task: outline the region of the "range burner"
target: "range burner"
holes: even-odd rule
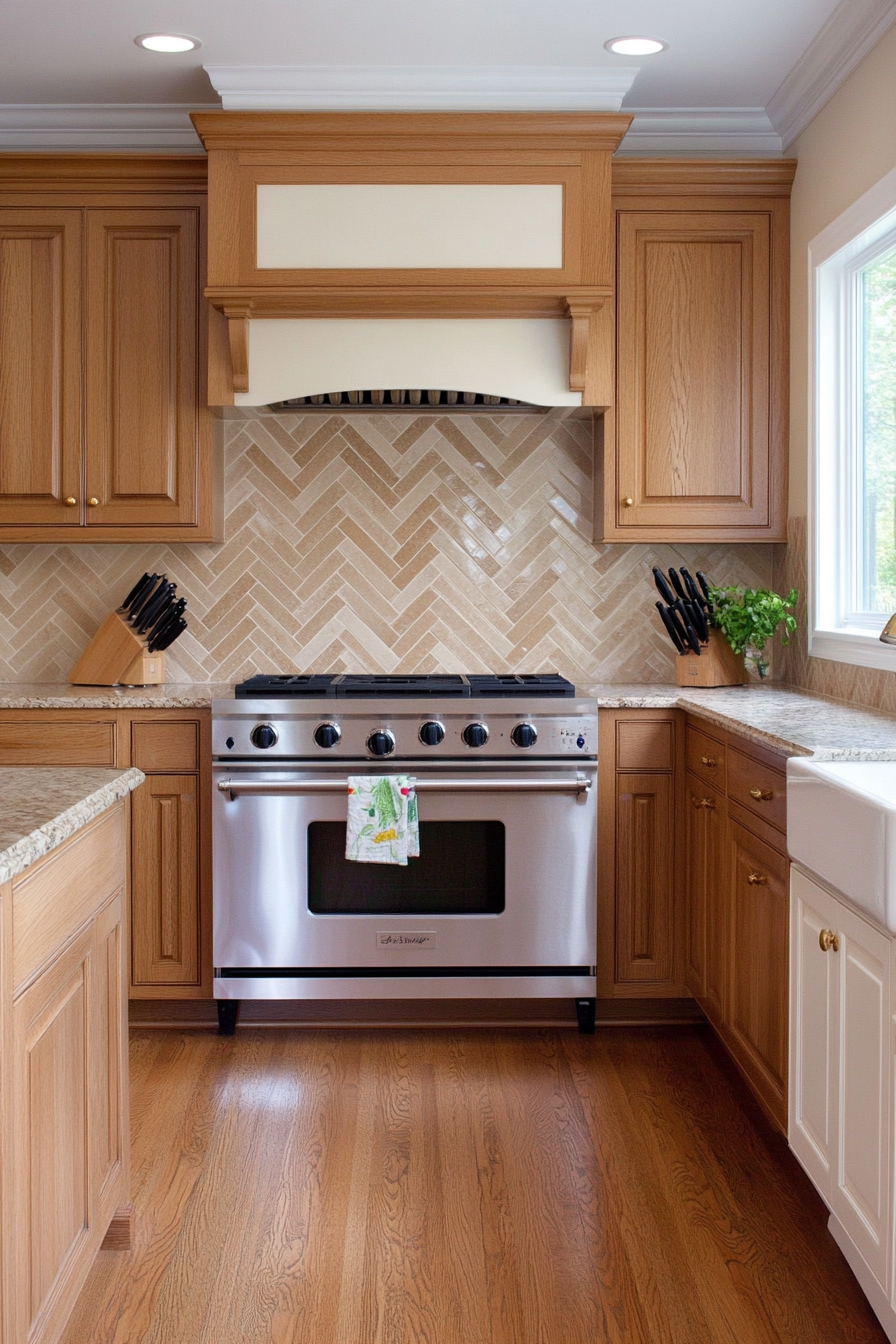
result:
[[[258,674],[237,685],[234,693],[236,698],[302,698],[306,697],[365,698],[464,698],[475,697],[506,698],[518,695],[575,698],[575,685],[555,673],[514,675],[470,674],[428,674],[412,675],[344,674],[280,675]]]

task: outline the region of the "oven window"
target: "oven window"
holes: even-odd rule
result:
[[[346,825],[342,822],[311,822],[308,826],[308,907],[313,914],[492,915],[505,911],[505,827],[500,821],[420,822],[420,857],[411,859],[407,866],[361,863],[345,859]]]

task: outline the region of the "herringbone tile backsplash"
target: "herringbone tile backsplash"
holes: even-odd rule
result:
[[[714,581],[767,586],[771,579],[771,546],[592,545],[591,538],[591,422],[557,411],[544,414],[276,414],[254,410],[228,410],[225,437],[226,538],[219,545],[16,545],[0,548],[0,680],[63,681],[104,617],[144,570],[167,571],[188,601],[189,629],[169,654],[170,681],[233,681],[257,671],[558,671],[575,682],[671,680],[672,649],[659,627],[650,567],[682,564],[706,570]]]

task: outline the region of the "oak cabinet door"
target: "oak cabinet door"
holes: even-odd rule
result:
[[[0,526],[21,525],[76,528],[82,520],[81,461],[81,278],[82,214],[78,209],[7,209],[0,210]]]
[[[87,217],[86,472],[87,523],[89,527],[190,526],[197,522],[198,404],[198,209],[149,209],[90,210]]]
[[[617,983],[675,982],[674,950],[675,913],[674,890],[674,783],[672,774],[619,774],[616,781],[616,952],[615,979]]]
[[[726,809],[724,796],[690,773],[686,777],[687,923],[686,952],[686,984],[717,1025],[723,1020],[726,1006],[726,987],[729,890],[725,853],[725,833]]]
[[[786,1098],[788,1022],[788,921],[787,858],[734,822],[729,823],[731,888],[730,991],[727,1025],[731,1047],[753,1083],[784,1130],[787,1118]]]
[[[89,924],[57,959],[18,997],[13,1008],[15,1073],[15,1214],[16,1340],[24,1341],[40,1319],[51,1313],[70,1276],[78,1273],[81,1254],[90,1236],[92,1219],[89,1103],[93,929]]]
[[[194,986],[201,983],[200,950],[199,848],[197,795],[198,779],[195,775],[157,775],[148,776],[144,784],[132,794],[132,986],[138,997],[142,986]]]
[[[620,211],[618,215],[616,478],[615,525],[631,540],[761,537],[782,524],[778,500],[773,511],[771,492],[784,490],[772,471],[770,429],[771,219],[765,212]]]

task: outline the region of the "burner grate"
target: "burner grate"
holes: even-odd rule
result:
[[[258,674],[237,685],[234,690],[236,698],[305,698],[330,697],[349,699],[394,698],[435,698],[450,699],[476,697],[496,698],[520,695],[547,697],[575,697],[575,686],[556,673],[539,674],[415,674],[407,675],[385,674],[290,674],[280,675]]]

